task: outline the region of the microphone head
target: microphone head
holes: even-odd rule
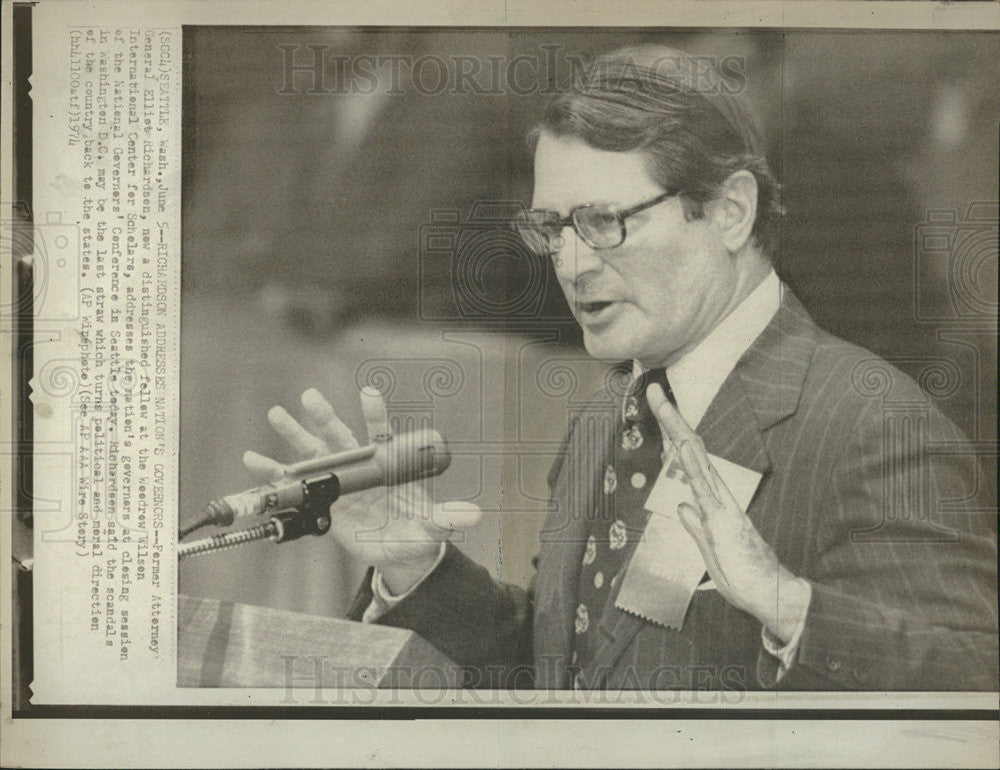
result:
[[[451,454],[443,437],[434,429],[423,428],[411,432],[398,435],[375,445],[374,459],[383,470],[386,484],[399,484],[439,475],[450,466]]]

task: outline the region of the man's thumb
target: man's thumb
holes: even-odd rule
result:
[[[448,531],[468,528],[478,524],[482,517],[482,510],[473,503],[462,501],[452,501],[441,504],[434,505],[432,517],[435,526]]]

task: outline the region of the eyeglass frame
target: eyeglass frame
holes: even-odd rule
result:
[[[682,190],[671,188],[654,197],[631,207],[620,209],[610,204],[598,203],[588,203],[579,205],[572,208],[565,217],[561,216],[558,211],[547,209],[527,209],[522,214],[541,213],[554,215],[555,220],[554,224],[558,224],[560,231],[570,225],[576,234],[582,241],[595,250],[607,250],[618,247],[625,242],[627,235],[627,230],[625,222],[628,218],[680,194]],[[621,239],[613,245],[599,245],[594,243],[583,234],[577,226],[575,218],[577,212],[589,208],[605,207],[617,220]],[[550,257],[555,254],[556,249],[545,255]],[[511,224],[516,228],[517,224],[516,219]]]

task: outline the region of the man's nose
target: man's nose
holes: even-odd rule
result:
[[[579,237],[571,226],[567,226],[563,230],[559,239],[555,245],[560,246],[552,256],[555,271],[560,281],[574,283],[587,274],[600,271],[603,265],[603,259],[599,253]]]

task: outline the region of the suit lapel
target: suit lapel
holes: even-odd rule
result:
[[[782,300],[776,315],[739,361],[724,383],[697,428],[709,452],[764,474],[770,470],[770,463],[763,437],[770,428],[796,411],[805,379],[816,346],[815,327],[805,310],[790,291],[782,284]]]
[[[782,302],[776,315],[743,356],[723,384],[696,430],[704,441],[708,452],[765,475],[771,470],[771,464],[763,437],[764,432],[794,412],[797,408],[805,376],[815,349],[815,326],[802,306],[790,291],[782,284]],[[613,600],[605,608],[594,639],[594,649],[589,668],[583,672],[584,682],[598,684],[615,664],[647,621],[614,607]],[[574,582],[568,586],[570,607],[575,606],[579,564],[579,555],[575,561]],[[566,628],[572,629],[571,616]]]

